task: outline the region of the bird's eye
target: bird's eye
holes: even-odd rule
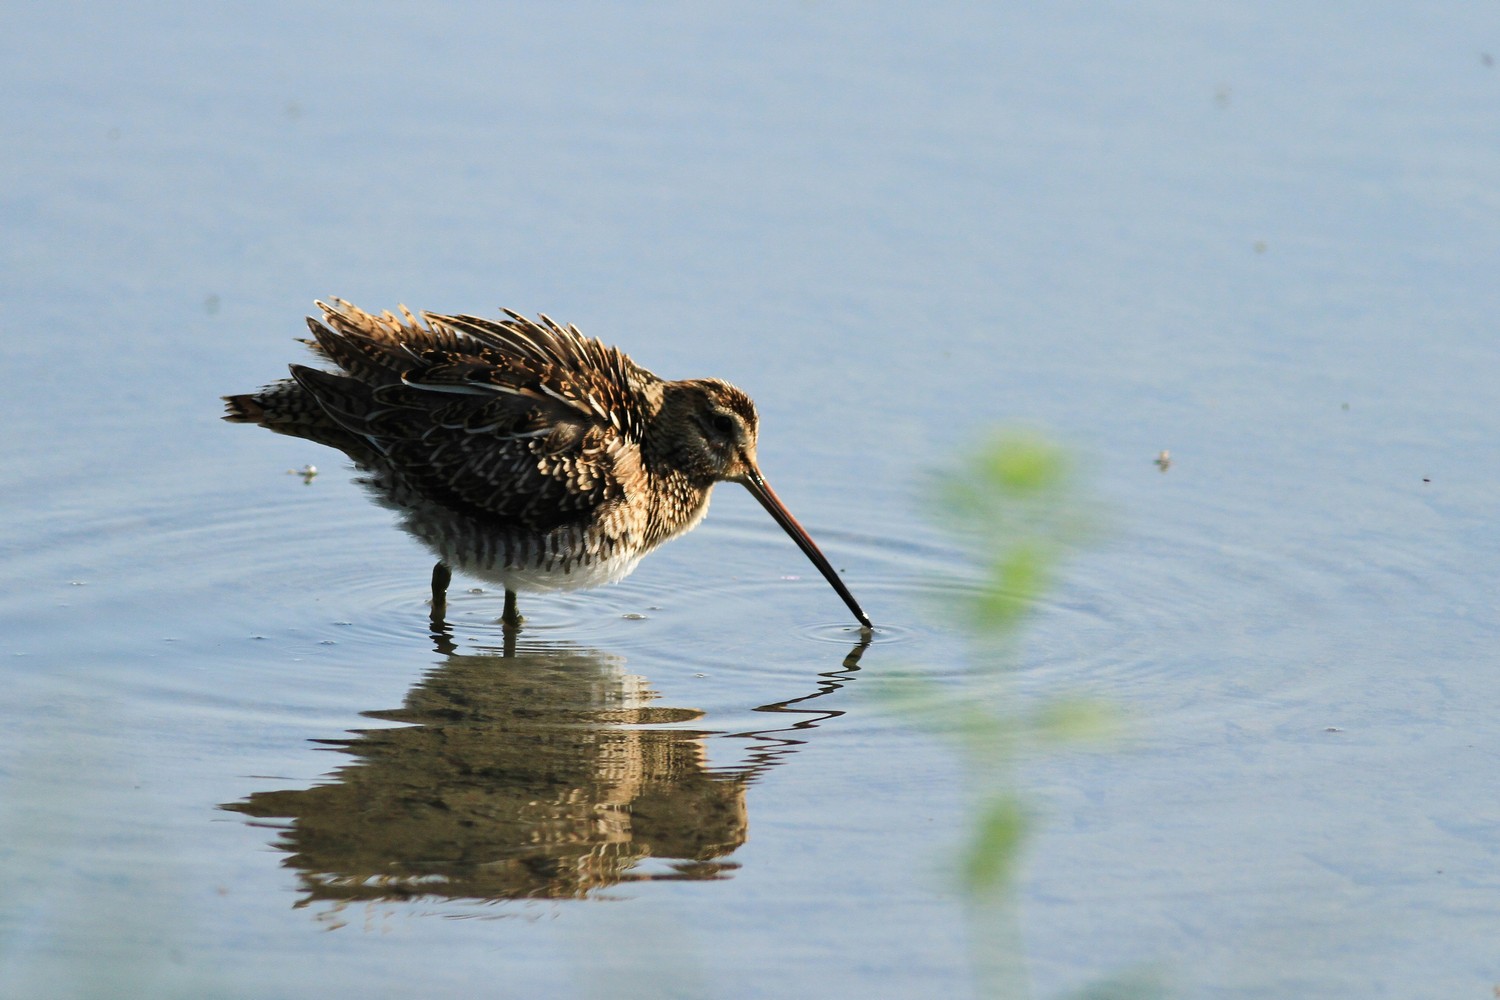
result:
[[[725,435],[731,434],[735,426],[732,418],[725,414],[719,413],[712,417],[710,422],[713,429],[719,433]]]

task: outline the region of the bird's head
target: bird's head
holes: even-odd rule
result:
[[[729,481],[742,484],[788,534],[832,586],[866,629],[872,628],[870,620],[821,551],[760,474],[756,456],[758,420],[753,402],[739,389],[716,378],[665,383],[658,425],[660,451],[672,468],[686,474],[694,485],[706,489],[716,482]]]
[[[756,462],[758,419],[754,404],[743,391],[722,380],[707,378],[666,383],[659,419],[660,447],[670,464],[698,484],[706,486],[719,481],[743,482],[758,473]]]

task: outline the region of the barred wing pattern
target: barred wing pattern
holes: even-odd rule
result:
[[[332,422],[373,449],[390,469],[428,499],[495,525],[539,532],[598,516],[600,510],[619,503],[642,478],[639,449],[648,394],[660,381],[616,350],[543,316],[536,322],[509,311],[505,320],[409,313],[372,315],[336,298],[330,304],[318,303],[323,317],[309,320],[315,351],[339,367],[339,374],[293,365],[294,384],[314,400]]]

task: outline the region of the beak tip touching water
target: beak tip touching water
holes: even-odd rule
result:
[[[796,543],[819,570],[839,595],[862,626],[862,638],[867,638],[874,628],[873,623],[811,538],[791,514],[756,469],[752,466],[752,471],[742,481],[745,486]]]

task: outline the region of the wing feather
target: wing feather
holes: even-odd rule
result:
[[[369,443],[381,460],[429,499],[469,514],[531,530],[543,530],[586,517],[600,506],[623,498],[626,486],[616,464],[634,465],[656,378],[621,353],[543,315],[535,322],[508,310],[501,320],[427,313],[369,314],[338,298],[319,304],[323,317],[309,320],[317,352],[342,370],[335,373],[294,365],[293,378],[339,428]]]

